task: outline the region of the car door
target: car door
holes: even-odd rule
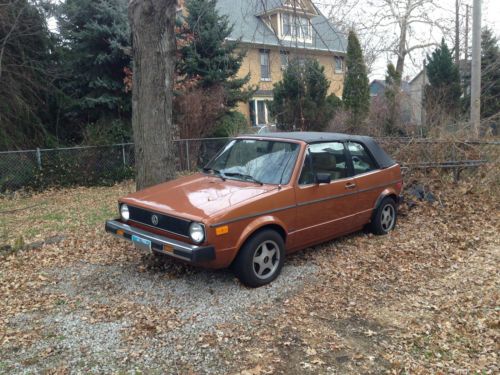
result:
[[[352,164],[354,179],[358,189],[357,200],[357,207],[358,211],[356,220],[365,225],[371,218],[376,200],[385,188],[381,179],[380,170],[376,162],[367,149],[363,144],[356,142],[347,142],[348,156],[349,160]]]
[[[342,142],[326,142],[312,144],[308,146],[305,157],[304,162],[296,188],[297,216],[297,227],[294,235],[296,243],[301,246],[307,246],[351,231],[355,225],[350,219],[353,203],[357,189],[348,161],[345,147]],[[332,181],[327,184],[316,184],[316,173],[326,173],[330,175]]]

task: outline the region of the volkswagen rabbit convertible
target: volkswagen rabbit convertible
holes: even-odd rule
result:
[[[269,283],[278,277],[287,254],[368,227],[377,235],[386,234],[395,228],[403,181],[400,167],[369,137],[330,133],[294,132],[239,137],[229,142],[200,173],[170,181],[129,195],[119,200],[120,219],[105,222],[106,231],[134,243],[138,248],[169,256],[193,264],[214,269],[231,267],[239,279],[247,286],[258,287]]]

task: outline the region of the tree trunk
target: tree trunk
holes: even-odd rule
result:
[[[138,190],[175,178],[177,157],[177,151],[173,140],[179,135],[172,119],[173,82],[175,65],[175,35],[174,28],[175,24],[176,0],[130,0],[129,5],[129,20],[131,24],[134,68],[133,73],[132,119],[135,147],[135,157],[137,174],[136,181]]]
[[[400,38],[398,46],[398,56],[396,68],[397,73],[399,73],[402,77],[403,75],[405,58],[407,53],[406,49],[407,27],[407,21],[406,14],[402,21],[401,26],[401,31]]]

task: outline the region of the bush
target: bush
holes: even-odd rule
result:
[[[222,138],[235,136],[244,133],[248,130],[248,122],[244,115],[239,112],[230,111],[223,115],[217,122],[215,126],[215,130],[212,136]]]
[[[114,119],[116,120],[100,120],[95,123],[87,125],[84,130],[83,136],[85,145],[108,145],[120,143],[127,143],[132,141],[132,130],[130,120],[123,121],[125,120]]]
[[[286,131],[296,130],[307,131],[320,131],[324,130],[334,115],[334,109],[338,104],[339,99],[327,95],[330,84],[325,75],[324,68],[315,60],[307,60],[303,63],[299,61],[292,61],[284,72],[282,80],[274,85],[273,96],[273,101],[269,103],[269,108],[271,113],[276,119],[278,129]]]

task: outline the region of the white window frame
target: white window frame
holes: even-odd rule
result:
[[[260,49],[259,51],[259,55],[260,75],[260,80],[265,82],[269,82],[272,81],[271,74],[271,51],[268,49]],[[265,53],[267,56],[267,69],[268,77],[263,77],[262,74],[263,70],[262,69],[263,65],[262,64],[262,57]]]
[[[296,41],[308,43],[312,43],[313,39],[313,30],[312,25],[308,17],[300,15],[297,16],[293,14],[286,12],[288,13],[279,13],[279,25],[280,39],[285,40],[292,41]],[[285,35],[285,16],[290,18],[290,35]],[[307,33],[308,34],[304,35],[304,29],[305,23],[302,22],[307,22]]]
[[[280,60],[281,68],[283,71],[287,69],[289,65],[290,61],[290,54],[288,51],[282,50],[280,52]],[[284,60],[286,60],[285,62],[284,64]]]
[[[344,71],[344,66],[345,62],[343,57],[341,56],[335,56],[334,59],[334,63],[333,61],[335,73],[343,73]],[[337,67],[337,61],[340,61],[341,63],[341,67],[339,70]]]
[[[268,98],[254,98],[250,101],[253,101],[254,108],[255,120],[254,126],[261,126],[268,125],[270,124],[269,119],[269,111],[268,109],[267,102],[272,101]],[[264,119],[265,123],[259,123],[258,106],[258,102],[263,102],[264,104]]]

